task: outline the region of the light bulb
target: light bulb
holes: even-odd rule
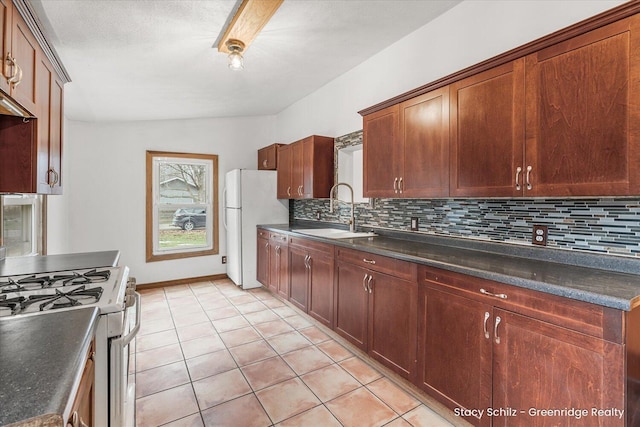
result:
[[[228,65],[230,69],[235,70],[240,70],[244,69],[243,61],[243,57],[240,51],[238,50],[232,50],[228,57]]]

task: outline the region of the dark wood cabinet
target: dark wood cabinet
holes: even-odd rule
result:
[[[16,76],[9,82],[10,90],[10,95],[21,105],[30,112],[35,115],[37,98],[36,93],[36,69],[39,59],[42,54],[35,37],[16,8],[12,6],[11,27],[11,45],[10,52],[11,74]]]
[[[364,195],[370,197],[446,197],[449,191],[449,89],[445,87],[390,107],[365,117],[363,121],[364,137]]]
[[[540,196],[638,195],[640,190],[640,108],[635,101],[640,97],[640,16],[633,16],[539,51],[526,57],[526,155],[523,167],[529,174],[530,187],[524,184],[525,196]]]
[[[283,145],[275,143],[263,148],[258,150],[258,170],[276,170],[278,163],[278,148]]]
[[[398,197],[398,183],[400,174],[401,152],[399,138],[399,105],[394,105],[385,109],[363,117],[363,196],[368,197]]]
[[[490,305],[457,295],[421,286],[419,294],[419,321],[418,326],[419,348],[417,384],[451,408],[457,407],[466,409],[489,408],[492,402],[492,342],[488,333],[493,310]],[[468,421],[481,426],[490,426],[490,418],[463,417]]]
[[[296,238],[290,238],[289,247],[289,301],[329,328],[333,326],[333,285],[334,263],[333,245]]]
[[[257,242],[257,276],[256,278],[258,282],[271,289],[271,284],[269,279],[270,263],[270,251],[269,234],[267,230],[258,229]]]
[[[417,317],[417,285],[415,281],[415,265],[393,259],[341,248],[337,248],[337,262],[335,288],[335,331],[371,356],[403,377],[413,380],[415,374]],[[399,276],[408,275],[412,279],[407,279],[386,274],[392,265],[398,265]]]
[[[525,174],[522,170],[525,114],[524,101],[524,59],[520,59],[453,83],[450,87],[451,154],[450,165],[450,196],[455,197],[501,197],[522,195],[522,186],[516,187],[516,179],[523,180]]]
[[[496,308],[494,312],[494,328],[492,335],[494,357],[493,370],[493,406],[497,408],[588,408],[589,414],[585,419],[592,418],[585,425],[625,426],[625,417],[596,417],[591,412],[592,408],[625,410],[624,395],[625,387],[623,363],[624,357],[623,345],[610,342],[538,320]],[[518,415],[518,426],[569,425],[569,416],[550,417],[535,417]],[[504,415],[493,418],[493,426],[507,426],[513,424],[513,420]]]
[[[334,159],[333,138],[314,135],[299,141],[278,148],[278,198],[302,199],[307,198],[327,198],[334,181]]]
[[[46,57],[42,56],[38,60],[36,90],[38,99],[37,112],[37,149],[38,153],[37,170],[37,192],[41,194],[62,194],[62,173],[61,169],[62,141],[62,113],[63,109],[62,84],[56,77],[55,71]]]
[[[269,287],[271,291],[285,298],[289,297],[289,282],[288,265],[289,261],[288,242],[288,237],[284,234],[269,232]]]
[[[0,35],[2,43],[2,51],[0,52],[2,55],[2,78],[0,78],[0,89],[9,94],[11,89],[7,77],[9,77],[11,72],[8,68],[7,57],[11,50],[11,19],[13,6],[11,0],[0,0]]]
[[[530,416],[529,409],[580,408],[610,408],[625,409],[625,368],[623,315],[619,311],[433,268],[419,267],[420,286],[418,363],[419,373],[417,385],[453,410],[457,408],[512,408],[526,411],[511,417],[504,412],[490,418],[486,412],[480,417],[466,417],[472,424],[480,426],[510,426],[516,421],[518,426],[570,425],[571,417]],[[625,419],[596,417],[589,412],[586,425],[625,426]]]

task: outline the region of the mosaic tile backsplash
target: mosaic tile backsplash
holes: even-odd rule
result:
[[[411,216],[419,219],[419,233],[451,237],[459,237],[506,243],[531,245],[533,224],[548,225],[548,246],[558,249],[567,249],[622,256],[640,257],[640,198],[598,199],[542,200],[538,199],[497,200],[441,199],[426,200],[416,199],[377,199],[374,209],[367,204],[356,204],[356,227],[372,227],[404,231],[409,231]],[[316,220],[318,211],[323,222],[347,223],[350,213],[350,206],[341,202],[335,214],[329,214],[329,200],[294,200],[293,205],[293,219]]]

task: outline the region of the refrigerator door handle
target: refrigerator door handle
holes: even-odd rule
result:
[[[227,220],[226,205],[227,207],[226,199],[227,191],[226,186],[223,191],[223,224],[225,229],[227,229]]]

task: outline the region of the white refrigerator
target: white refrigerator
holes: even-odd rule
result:
[[[224,203],[224,223],[226,230],[227,260],[227,275],[236,284],[244,289],[256,288],[262,286],[257,280],[257,224],[287,224],[289,220],[289,201],[277,199],[277,171],[235,169],[227,173],[225,178]]]

